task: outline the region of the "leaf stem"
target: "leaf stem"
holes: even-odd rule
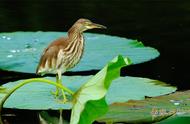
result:
[[[31,83],[45,83],[49,84],[54,85],[62,89],[72,95],[74,94],[74,92],[62,85],[57,83],[50,80],[49,80],[42,78],[30,78],[32,79],[28,79],[23,81],[17,85],[7,92],[7,93],[0,102],[0,124],[3,124],[2,117],[1,119],[2,109],[5,102],[14,91],[15,91],[26,84]]]

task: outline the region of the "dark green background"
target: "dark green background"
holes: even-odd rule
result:
[[[107,26],[108,30],[92,30],[88,32],[96,32],[136,39],[143,41],[144,45],[155,47],[160,51],[161,55],[158,59],[143,64],[131,66],[122,72],[130,75],[147,77],[164,81],[176,85],[181,89],[189,89],[190,87],[188,84],[190,80],[189,66],[190,60],[189,61],[190,47],[190,1],[186,0],[180,1],[182,0],[0,0],[0,32],[27,31],[67,31],[69,28],[77,19],[82,17],[90,19],[93,21]],[[11,76],[13,74],[2,71],[0,73],[1,78],[0,81],[5,82],[5,77]]]

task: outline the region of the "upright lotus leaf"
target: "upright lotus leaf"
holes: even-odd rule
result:
[[[131,64],[131,62],[127,59],[126,58],[126,62],[122,56],[118,56],[106,65],[99,73],[94,76],[86,83],[75,93],[74,100],[74,104],[72,109],[71,118],[70,124],[90,124],[98,117],[104,114],[105,114],[108,109],[108,106],[105,101],[105,96],[112,81],[113,80],[120,76],[120,68],[127,65]],[[93,110],[93,114],[89,114],[92,112]]]
[[[134,64],[145,62],[153,59],[159,56],[159,52],[153,48],[144,46],[142,43],[136,40],[127,39],[125,38],[107,35],[87,33],[84,34],[86,40],[84,54],[79,64],[74,68],[70,71],[78,71],[95,70],[99,70],[104,67],[105,64],[118,55],[128,56]],[[19,72],[23,72],[34,73],[38,63],[41,55],[45,47],[51,42],[59,37],[68,35],[64,32],[14,32],[12,33],[0,33],[0,68],[2,69],[15,71]]]
[[[115,103],[109,106],[109,111],[103,116],[96,120],[100,121],[98,122],[114,123],[118,122],[133,123],[150,123],[157,122],[157,124],[185,124],[189,123],[190,117],[190,90],[186,91],[173,93],[173,94],[156,97],[151,98],[147,98],[144,100],[131,100],[127,102],[119,103]]]

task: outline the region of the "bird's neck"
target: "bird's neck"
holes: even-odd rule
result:
[[[72,41],[70,42],[80,40],[82,37],[83,39],[83,32],[78,29],[74,27],[71,27],[68,32],[68,38]]]
[[[73,51],[78,51],[77,52],[78,53],[80,53],[80,58],[83,53],[84,43],[83,33],[75,29],[73,29],[71,28],[68,32],[68,37],[69,43],[67,47],[66,46],[65,51],[69,51],[67,52],[69,53]],[[74,52],[75,54],[76,52]]]

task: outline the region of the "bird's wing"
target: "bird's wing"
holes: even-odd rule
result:
[[[54,63],[56,62],[57,56],[59,50],[57,46],[52,46],[47,48],[46,48],[43,53],[40,60],[39,64],[37,68],[36,73],[42,73],[47,71],[55,66]]]
[[[49,45],[44,51],[42,55],[38,66],[36,70],[37,75],[38,74],[41,73],[45,73],[54,68],[55,70],[57,66],[56,64],[58,64],[57,61],[58,59],[58,55],[61,50],[67,47],[68,43],[67,39],[65,38],[60,38],[56,40]]]

